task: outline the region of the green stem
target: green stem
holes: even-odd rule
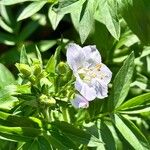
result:
[[[64,121],[68,122],[69,124],[70,122],[70,118],[68,113],[68,109],[66,108],[62,108],[62,112]]]

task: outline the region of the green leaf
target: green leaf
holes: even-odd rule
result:
[[[85,131],[84,131],[80,129],[76,128],[72,125],[62,121],[61,122],[57,121],[58,122],[54,122],[51,124],[55,126],[53,127],[56,127],[68,137],[72,139],[73,141],[81,144],[85,144],[89,146],[98,145],[104,143],[102,142],[94,136]]]
[[[112,89],[111,94],[108,101],[108,110],[111,111],[115,108],[119,107],[125,99],[128,93],[130,87],[131,79],[133,74],[134,66],[134,53],[132,52],[125,61],[123,65],[115,77],[114,82],[113,80],[113,85]]]
[[[146,112],[150,111],[150,93],[145,93],[147,94],[143,94],[139,96],[133,98],[127,101],[117,108],[117,111],[120,111],[122,113],[139,113]]]
[[[72,149],[77,150],[78,149],[77,146],[76,146],[74,141],[71,140],[73,139],[66,137],[68,136],[55,132],[51,132],[51,135],[58,140],[66,147],[69,149]]]
[[[95,8],[97,5],[97,1],[93,0],[89,1],[87,1],[85,5],[87,5],[84,7],[86,7],[82,17],[79,24],[79,33],[81,41],[81,43],[84,43],[87,38],[93,29],[94,24],[94,20],[93,16],[96,8]]]
[[[134,149],[147,150],[149,149],[150,145],[149,145],[147,140],[141,132],[133,123],[122,116],[118,115],[114,115],[114,124],[119,131],[122,135],[129,143]]]
[[[150,104],[150,93],[145,93],[147,94],[143,94],[133,98],[127,101],[117,108],[117,110],[124,110],[132,108],[135,108],[139,106],[140,105],[142,105],[146,107],[146,104]]]
[[[16,94],[16,88],[11,86],[5,86],[4,88],[0,89],[0,108],[3,109],[8,109],[8,110],[12,108],[14,105],[14,103],[18,101],[18,99],[17,98],[12,96],[14,94]]]
[[[139,38],[144,44],[149,45],[150,43],[150,27],[149,29],[150,23],[149,13],[150,5],[149,0],[137,0],[139,1],[133,0],[118,0],[119,7],[121,14],[127,23],[130,28]]]
[[[24,117],[11,114],[0,111],[0,124],[7,126],[18,127],[29,127],[40,128],[42,127],[42,123],[41,120],[37,119],[39,118],[31,117]]]
[[[24,2],[29,1],[39,1],[37,0],[1,0],[0,4],[9,5],[11,5]]]
[[[20,41],[24,41],[26,39],[32,34],[33,34],[34,31],[39,27],[39,23],[36,21],[32,21],[28,23],[22,30],[19,35],[19,39]]]
[[[107,126],[104,121],[102,121],[98,120],[95,126],[92,122],[91,125],[87,127],[86,131],[90,133],[90,134],[95,136],[97,138],[105,144],[101,144],[97,145],[98,147],[96,148],[103,150],[110,149],[114,150],[116,146],[115,145],[114,137],[113,136],[111,132]]]
[[[60,58],[60,53],[61,47],[59,46],[56,50],[54,55],[51,56],[46,66],[46,68],[45,68],[48,73],[55,73],[56,66],[60,60],[59,56]]]
[[[17,38],[14,38],[11,34],[0,32],[0,43],[3,43],[7,45],[15,45],[15,44],[17,40]]]
[[[39,150],[38,141],[39,140],[35,139],[31,142],[27,142],[27,143],[23,145],[23,150]]]
[[[42,131],[38,129],[26,127],[12,127],[0,126],[0,139],[3,139],[13,141],[30,141],[36,137],[39,137],[37,136],[41,135]]]
[[[4,29],[6,31],[10,33],[13,33],[13,29],[8,25],[6,24],[4,20],[0,17],[0,27]]]
[[[79,26],[81,17],[80,19],[80,17],[83,5],[84,4],[77,6],[76,11],[72,11],[71,14],[71,19],[74,26],[77,31],[79,31]]]
[[[31,142],[27,142],[27,143],[23,145],[23,150],[51,150],[51,147],[47,140],[42,136],[41,136],[37,138],[36,138]]]
[[[0,63],[0,89],[7,85],[11,84],[15,82],[15,79],[13,75],[4,65]]]
[[[23,64],[28,64],[28,62],[29,64],[27,55],[26,50],[24,44],[21,49],[20,58],[20,63]]]
[[[35,45],[36,51],[36,56],[37,58],[40,62],[41,68],[43,63],[42,61],[42,58],[39,48],[36,46]]]
[[[55,68],[56,62],[53,54],[48,61],[47,65],[46,66],[45,70],[50,73],[55,73]]]
[[[11,9],[3,5],[0,5],[0,13],[5,22],[9,25],[11,24],[12,18],[10,17],[12,17],[10,13],[11,13],[10,10]]]
[[[95,19],[104,24],[104,26],[105,24],[108,30],[115,39],[119,40],[120,34],[120,29],[119,20],[117,14],[117,1],[115,0],[99,0],[99,7],[95,14]]]
[[[49,19],[51,23],[53,29],[55,30],[57,27],[59,23],[62,19],[64,16],[65,15],[58,12],[58,11],[53,9],[53,5],[49,8],[48,15]]]
[[[19,21],[27,18],[31,16],[40,10],[47,2],[48,1],[36,1],[38,2],[34,2],[30,4],[26,7],[25,8],[21,13],[17,19]]]
[[[44,137],[49,143],[51,145],[58,149],[67,150],[69,149],[66,147],[66,146],[61,143],[62,142],[58,140],[54,137],[50,135],[44,134]]]
[[[79,7],[83,5],[83,3],[87,0],[69,0],[71,1],[65,0],[59,0],[59,2],[58,13],[63,14],[64,14],[64,15],[69,13],[76,12],[78,8]]]

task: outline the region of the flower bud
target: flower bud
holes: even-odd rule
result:
[[[57,69],[58,73],[63,74],[65,74],[67,71],[67,67],[65,63],[64,62],[60,62],[57,67]]]
[[[25,76],[27,77],[31,75],[31,69],[29,65],[25,64],[21,64],[17,63],[16,66],[20,73],[21,73]]]
[[[40,103],[45,105],[50,106],[54,105],[56,102],[54,98],[52,97],[49,98],[47,95],[43,94],[39,97],[39,99]]]
[[[40,65],[39,64],[35,64],[33,67],[33,73],[35,76],[40,74],[42,70]]]
[[[29,77],[29,81],[33,84],[37,83],[36,82],[36,77],[33,75]]]

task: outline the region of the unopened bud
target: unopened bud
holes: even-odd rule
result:
[[[18,68],[19,72],[23,74],[23,75],[27,77],[31,75],[31,69],[29,65],[25,64],[21,64],[17,63],[16,66]]]
[[[42,94],[39,99],[41,104],[48,105],[46,106],[51,106],[55,104],[56,102],[56,100],[52,97],[49,98],[47,95]]]
[[[57,67],[57,69],[58,73],[63,74],[65,74],[67,71],[67,67],[65,63],[64,62],[60,62]]]
[[[40,74],[42,69],[41,70],[41,66],[39,64],[35,64],[33,67],[33,73],[35,76]]]

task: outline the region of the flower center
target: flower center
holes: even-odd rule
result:
[[[85,68],[87,67],[78,69],[78,73],[81,79],[86,82],[89,83],[90,83],[93,78],[99,78],[101,79],[106,76],[100,71],[100,69],[102,66],[102,64],[98,64],[93,67]]]

